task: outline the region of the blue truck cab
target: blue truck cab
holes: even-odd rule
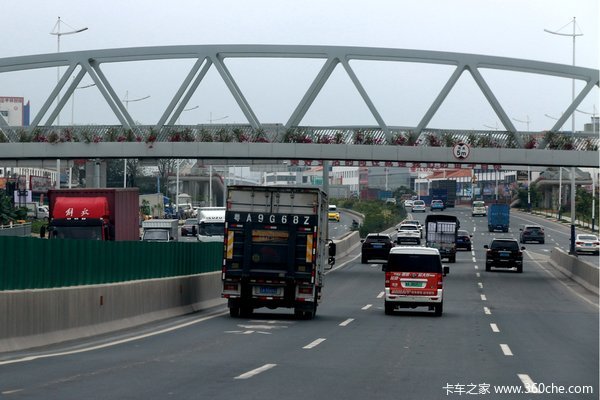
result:
[[[488,227],[489,233],[498,230],[504,232],[508,232],[509,228],[510,214],[510,206],[507,204],[490,204],[488,207]]]

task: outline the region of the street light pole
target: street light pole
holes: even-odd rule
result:
[[[194,110],[199,108],[199,105],[197,105],[195,106],[190,108],[184,109],[183,108],[182,113],[188,111]],[[181,113],[180,115],[177,119],[176,124],[179,124],[179,119],[180,121]]]
[[[525,123],[526,123],[527,127],[527,132],[529,132],[531,130],[529,129],[531,120],[530,121],[529,115],[526,115],[526,119],[524,120],[522,120],[515,118],[512,119],[518,122]]]
[[[124,102],[126,106],[126,110],[128,110],[128,104],[131,102],[138,102],[149,98],[152,96],[148,95],[140,98],[130,100],[128,96],[128,91],[127,89],[125,97],[122,101]],[[127,186],[126,180],[127,172],[127,160],[125,157],[124,162],[124,166],[123,183],[123,187],[126,188]]]
[[[57,36],[57,53],[60,53],[60,37],[63,35],[67,35],[79,33],[87,30],[89,28],[85,27],[80,29],[74,29],[70,31],[66,32],[61,32],[61,23],[64,23],[59,16],[58,19],[51,33],[49,34]],[[57,86],[60,80],[60,67],[57,67]],[[60,111],[57,116],[57,125],[60,126]],[[57,108],[60,101],[60,90],[57,96]]]
[[[575,192],[576,188],[575,181],[575,167],[571,167],[571,231],[570,254],[577,256],[575,249],[575,220],[576,216],[575,211]],[[572,65],[575,66],[576,44],[576,36],[583,36],[583,33],[576,33],[576,19],[574,16],[572,20],[573,31],[569,34],[561,33],[557,31],[552,31],[544,28],[545,32],[555,35],[572,37]],[[574,136],[575,132],[575,112],[573,112],[571,116],[572,126],[571,135]],[[574,102],[575,96],[575,79],[572,79],[572,103]]]

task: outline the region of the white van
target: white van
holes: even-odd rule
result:
[[[200,242],[223,242],[224,238],[225,224],[225,207],[203,207],[198,209],[198,233],[197,237]]]
[[[442,265],[440,254],[438,250],[434,248],[411,246],[392,247],[389,253],[388,262],[381,267],[385,273],[385,314],[390,315],[397,308],[407,308],[426,307],[435,311],[435,315],[441,316],[443,311],[443,277],[449,273],[449,267]]]

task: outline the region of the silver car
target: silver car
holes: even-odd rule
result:
[[[587,253],[600,254],[600,245],[598,236],[591,234],[577,234],[575,241],[575,249],[577,253]]]

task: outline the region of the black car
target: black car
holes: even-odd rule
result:
[[[523,269],[523,255],[522,250],[526,250],[524,246],[519,248],[519,242],[515,239],[493,239],[490,245],[483,245],[486,250],[486,271],[491,271],[491,267],[500,268],[516,268],[518,273],[522,273]]]
[[[537,225],[526,225],[520,229],[520,243],[532,242],[533,241],[543,244],[545,243],[545,235],[544,231],[542,227]]]
[[[181,228],[181,235],[184,236],[194,236],[197,234],[198,230],[198,219],[196,218],[188,218],[190,219],[186,219],[182,227]]]
[[[456,249],[464,249],[468,251],[472,251],[472,244],[471,240],[472,236],[468,231],[464,230],[458,230],[458,231],[456,239]]]
[[[364,240],[361,240],[362,244],[361,255],[361,262],[366,264],[370,260],[380,260],[387,262],[390,249],[395,246],[390,235],[388,234],[378,233],[380,234],[368,234]]]

